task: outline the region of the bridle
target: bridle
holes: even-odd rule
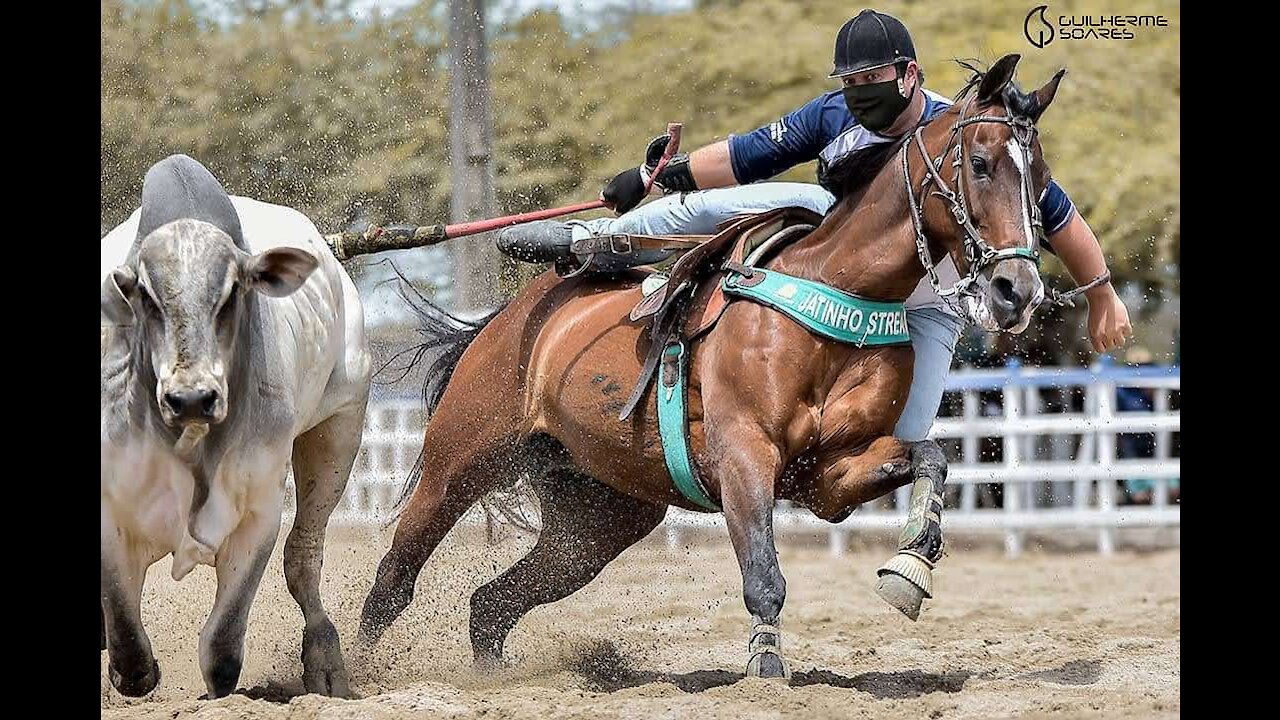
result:
[[[912,185],[909,162],[911,138],[904,142],[901,154],[904,181],[914,229],[917,253],[934,291],[963,315],[968,315],[959,301],[961,296],[978,294],[978,277],[990,265],[1008,259],[1026,260],[1040,266],[1039,241],[1044,232],[1039,205],[1031,186],[1032,145],[1038,131],[1032,118],[1013,114],[1007,107],[1005,116],[985,115],[965,116],[974,98],[970,97],[950,131],[949,140],[935,160],[931,158],[923,140],[924,125],[917,127],[913,134],[915,144],[925,161],[925,175],[921,182],[919,199]],[[1027,246],[997,249],[988,244],[974,225],[966,203],[963,164],[967,157],[962,131],[967,125],[990,122],[1009,125],[1022,155],[1024,171],[1020,174],[1020,187],[1029,220]],[[945,201],[962,233],[963,248],[968,266],[968,272],[949,288],[942,288],[933,264],[923,229],[922,206],[927,197],[936,195]],[[1064,294],[1048,288],[1048,305],[1072,305],[1072,298],[1110,279],[1110,272],[1105,272],[1092,281]],[[953,191],[940,174],[942,163],[954,146],[955,187]],[[929,190],[930,184],[936,185],[936,189]]]

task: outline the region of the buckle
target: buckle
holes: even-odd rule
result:
[[[630,255],[633,251],[633,242],[631,236],[624,234],[611,234],[607,236],[609,252],[618,255]],[[622,246],[626,249],[619,249],[618,241],[623,241]]]

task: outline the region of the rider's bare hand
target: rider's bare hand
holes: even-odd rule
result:
[[[1127,338],[1133,336],[1128,311],[1109,282],[1091,290],[1087,293],[1089,313],[1088,324],[1091,342],[1095,351],[1102,352],[1121,347]]]

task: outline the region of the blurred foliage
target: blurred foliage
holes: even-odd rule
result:
[[[202,161],[232,191],[299,208],[326,232],[346,225],[357,202],[381,222],[437,223],[449,217],[447,26],[442,0],[429,1],[382,16],[353,18],[348,0],[241,0],[227,4],[191,0],[102,0],[101,220],[105,232],[135,209],[145,169],[166,154],[183,151]],[[503,211],[515,212],[592,199],[611,175],[638,162],[646,143],[671,120],[684,121],[686,149],[764,125],[828,89],[833,35],[857,7],[838,0],[701,0],[691,11],[659,16],[634,11],[645,3],[620,2],[619,25],[585,33],[555,12],[538,11],[491,29],[497,192]],[[1032,5],[1024,0],[975,0],[955,3],[883,2],[876,8],[900,17],[912,30],[930,89],[951,97],[965,78],[951,58],[976,58],[987,64],[1009,51],[1023,54],[1018,76],[1023,87],[1038,87],[1060,66],[1070,68],[1052,108],[1041,123],[1042,139],[1051,167],[1099,236],[1118,276],[1177,288],[1180,235],[1180,126],[1179,7],[1150,0],[1126,4],[1125,13],[1164,13],[1171,27],[1141,31],[1134,40],[1056,41],[1038,51],[1023,37],[1023,20]],[[1102,3],[1057,2],[1050,13],[1114,12]],[[787,171],[784,179],[814,181],[813,164]],[[538,269],[523,267],[515,282]]]

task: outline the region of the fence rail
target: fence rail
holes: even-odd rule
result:
[[[998,370],[961,370],[949,376],[943,416],[935,423],[930,436],[944,444],[950,460],[944,529],[1003,533],[1005,552],[1014,556],[1023,550],[1028,532],[1076,529],[1094,533],[1097,550],[1105,555],[1115,551],[1117,529],[1180,527],[1180,506],[1170,498],[1171,484],[1180,480],[1180,455],[1174,452],[1180,429],[1180,377],[1178,368],[1124,368],[1101,364],[1088,369],[1026,368],[1014,365]],[[370,404],[362,448],[344,498],[331,521],[338,525],[384,524],[421,447],[424,417],[418,401],[382,401]],[[900,529],[905,518],[909,487],[902,487],[883,500],[865,505],[840,524],[825,523],[804,509],[781,502],[775,514],[775,528],[780,536],[790,531],[827,532],[832,553],[842,553],[849,531]],[[664,523],[668,542],[675,546],[686,529],[723,526],[723,516],[671,509]],[[1130,433],[1154,437],[1153,458],[1119,458],[1117,436]],[[1153,484],[1150,505],[1119,505],[1119,481],[1140,478]],[[1149,395],[1150,411],[1121,411],[1117,403],[1117,388],[1137,388]],[[478,512],[463,521],[480,522]]]

